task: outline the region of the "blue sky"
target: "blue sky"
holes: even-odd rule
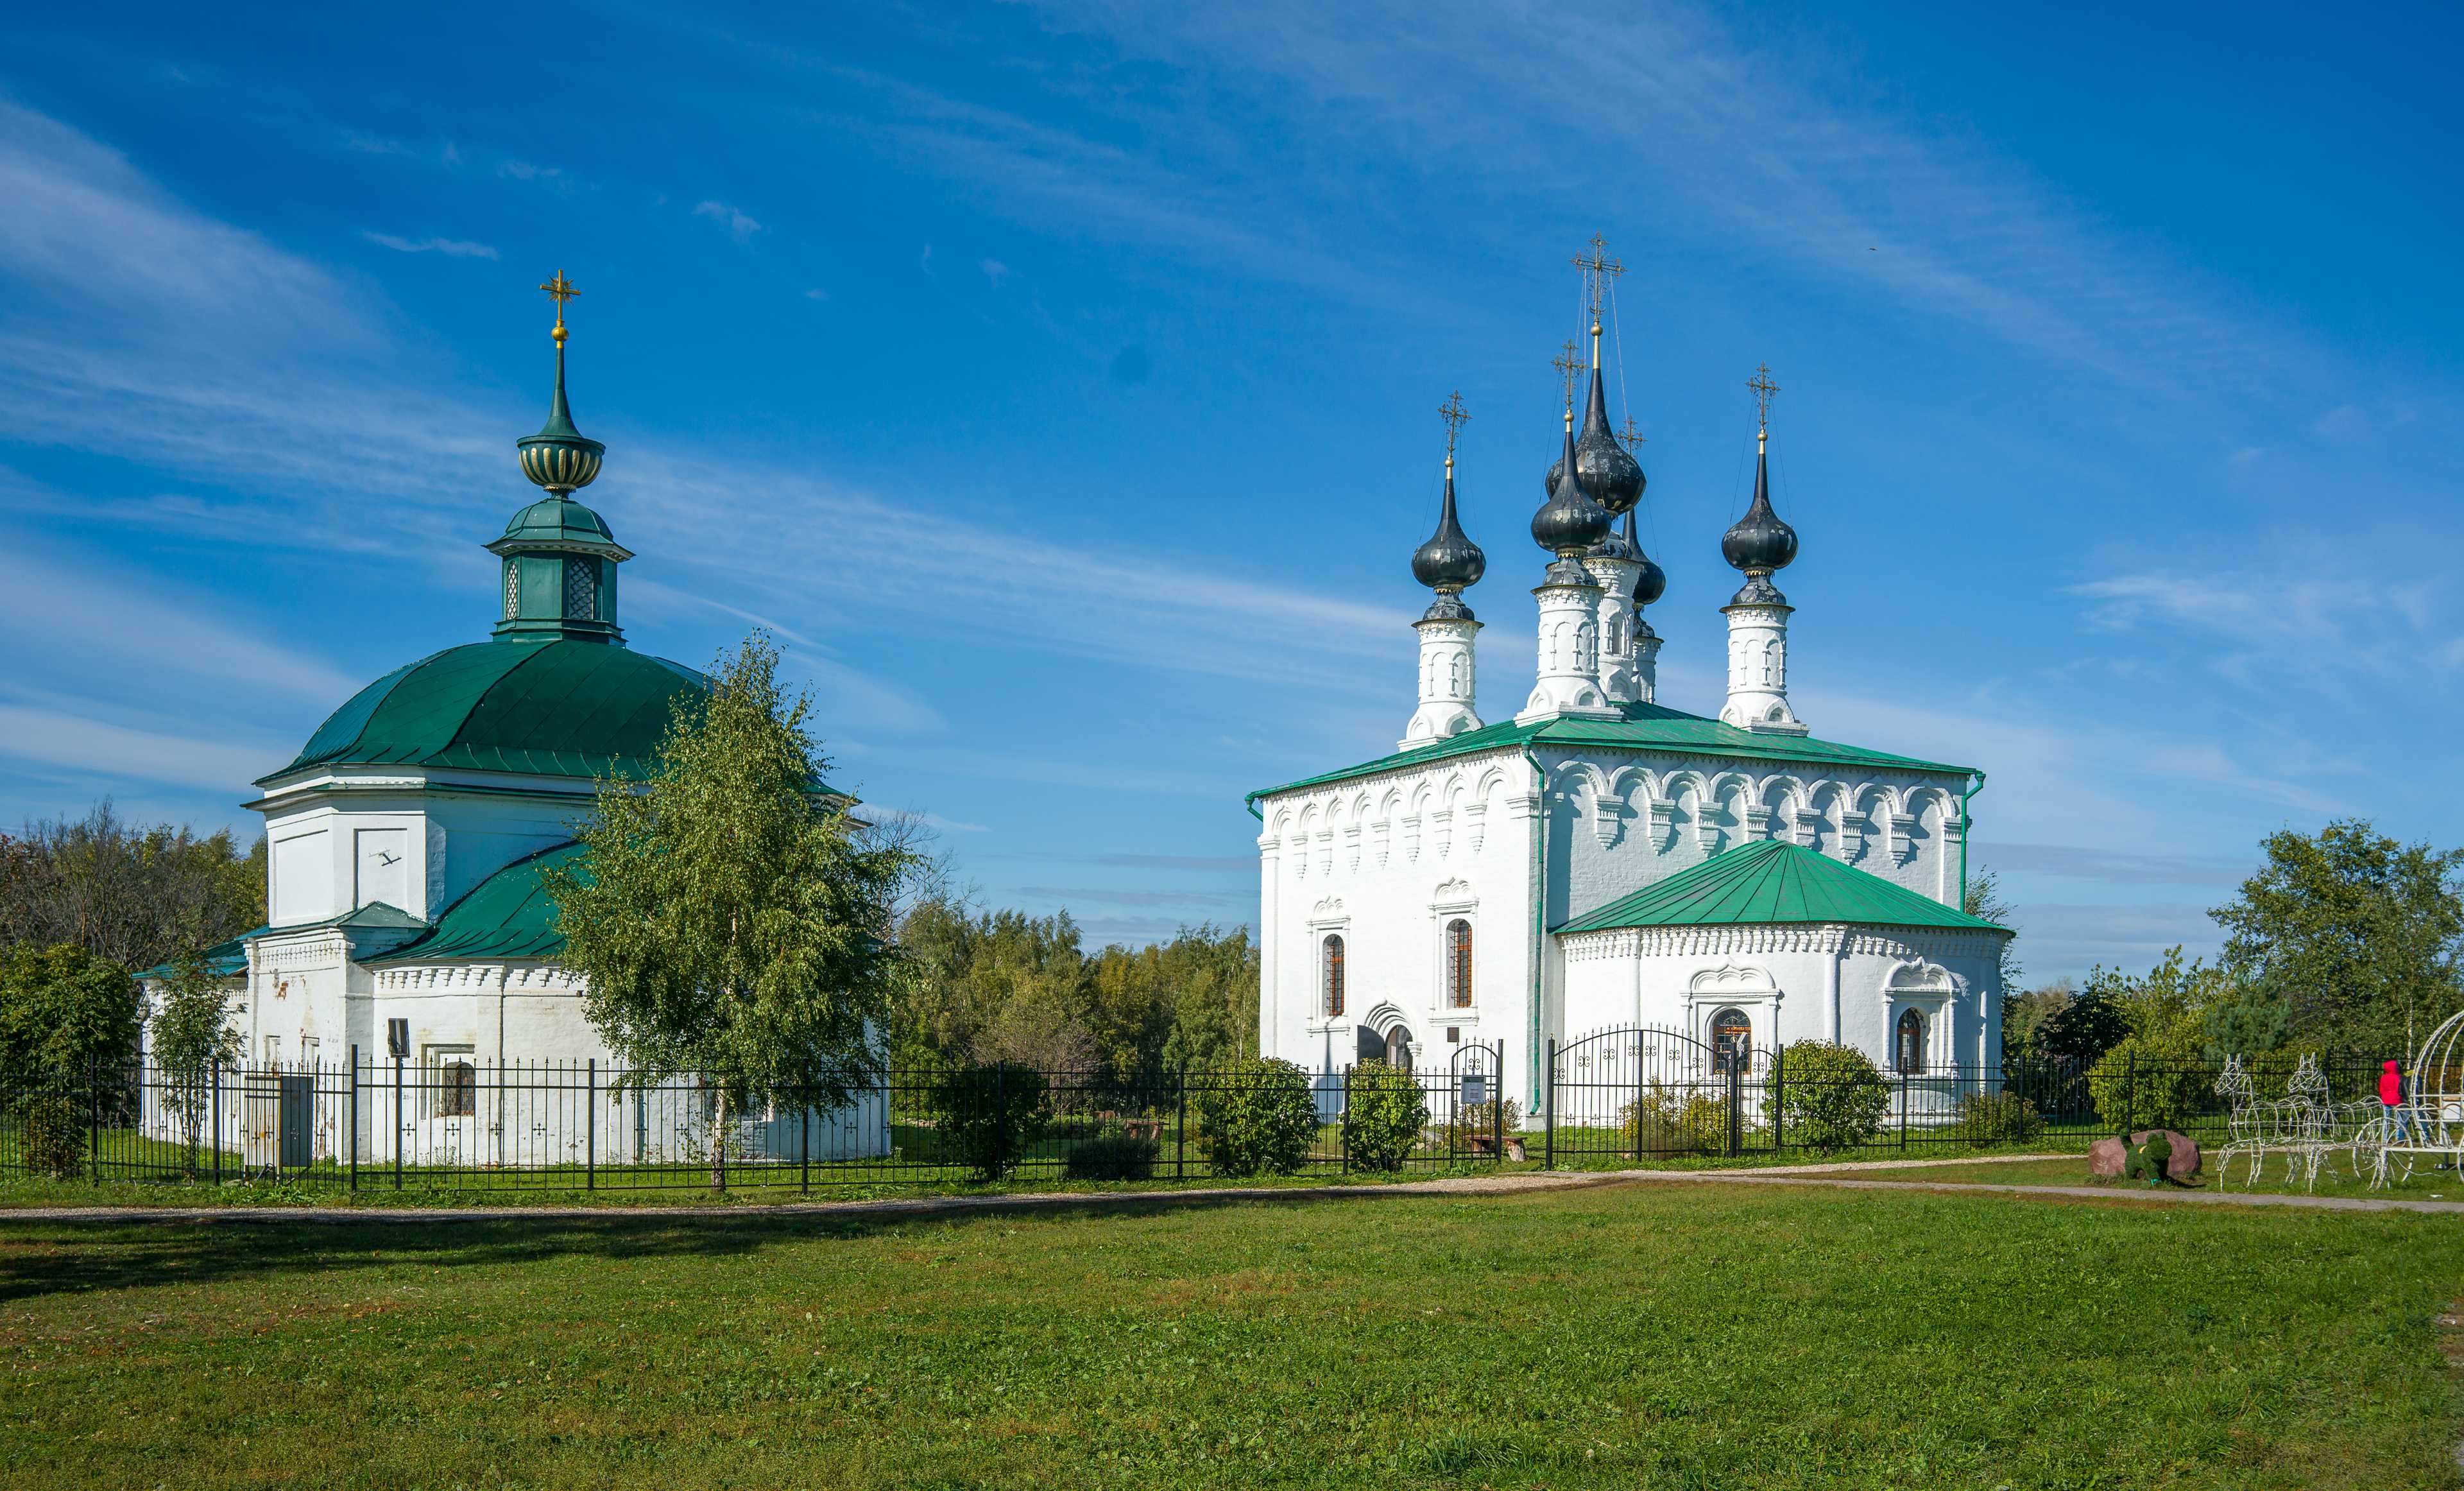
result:
[[[2358,812],[2407,837],[2459,842],[2458,370],[2455,16],[2440,8],[2091,13],[2066,7],[1859,15],[1813,8],[1054,5],[984,8],[310,11],[129,7],[19,19],[0,77],[0,821],[78,810],[107,791],[131,812],[217,825],[362,680],[487,630],[495,569],[480,546],[529,494],[512,456],[546,401],[546,273],[572,274],[576,417],[611,449],[591,500],[630,547],[624,615],[632,645],[694,663],[765,623],[816,693],[836,772],[874,801],[931,813],[987,901],[1072,913],[1106,940],[1255,917],[1254,834],[1241,792],[1388,750],[1413,706],[1410,552],[1433,521],[1446,392],[1470,406],[1460,481],[1466,528],[1485,548],[1483,711],[1510,714],[1531,676],[1529,518],[1556,438],[1550,354],[1574,327],[1572,256],[1595,230],[1629,267],[1617,300],[1621,400],[1649,436],[1646,542],[1667,568],[1661,700],[1712,713],[1720,679],[1721,532],[1749,495],[1749,370],[1774,368],[1776,504],[1798,528],[1792,690],[1817,735],[1984,767],[1977,858],[2004,873],[2032,976],[2214,944],[2208,921],[2271,830]]]

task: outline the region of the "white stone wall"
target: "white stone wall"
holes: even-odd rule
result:
[[[1581,968],[1552,935],[1540,941],[1539,1019],[1533,1021],[1533,900],[1552,927],[1750,839],[1783,835],[1947,904],[1958,900],[1961,776],[1893,771],[1830,776],[1794,768],[1676,752],[1535,750],[1551,782],[1545,868],[1534,868],[1532,770],[1519,748],[1509,747],[1262,799],[1262,1050],[1319,1071],[1355,1059],[1359,1030],[1405,1029],[1423,1062],[1463,1042],[1505,1043],[1507,1090],[1528,1107],[1544,1041],[1625,1020],[1601,970]],[[1475,1006],[1466,1012],[1444,1005],[1442,924],[1456,913],[1474,924]],[[1321,952],[1327,934],[1344,937],[1348,986],[1345,1014],[1329,1018],[1322,1006]],[[1810,1012],[1815,963],[1773,971]],[[1992,1050],[1970,1022],[1956,1027],[1960,1051]],[[1640,1009],[1632,973],[1625,974],[1622,1009]],[[1790,1024],[1786,1039],[1818,1036],[1824,1027]],[[1661,1007],[1643,1023],[1673,1023],[1682,1006]]]
[[[1990,1065],[1999,1053],[1998,937],[1979,931],[1821,924],[1685,928],[1627,928],[1565,937],[1567,1039],[1622,1025],[1661,1026],[1707,1041],[1711,1017],[1730,1006],[1746,1013],[1758,1049],[1805,1039],[1855,1045],[1887,1072],[1894,1063],[1893,1035],[1902,1013],[1914,1009],[1924,1020],[1927,1069]]]
[[[378,900],[430,921],[489,875],[518,858],[570,839],[591,810],[591,797],[568,780],[468,775],[443,777],[352,768],[290,783],[255,805],[265,815],[270,845],[269,921],[277,927],[324,920]]]
[[[1316,1071],[1338,1068],[1355,1059],[1361,1027],[1380,1036],[1400,1026],[1413,1041],[1418,1066],[1443,1066],[1463,1044],[1505,1042],[1509,1075],[1528,1065],[1531,949],[1531,774],[1519,750],[1489,751],[1261,802],[1262,919],[1261,1050]],[[1473,926],[1472,1005],[1454,1008],[1445,986],[1444,924],[1458,917]],[[1319,962],[1325,936],[1344,938],[1348,987],[1343,1015],[1325,1013]]]

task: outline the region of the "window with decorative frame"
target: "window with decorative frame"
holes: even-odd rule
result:
[[[477,1104],[477,1069],[471,1046],[430,1046],[424,1052],[431,1096],[430,1116],[437,1118],[475,1117]]]
[[[1346,975],[1344,939],[1338,934],[1330,934],[1323,940],[1321,952],[1323,1002],[1324,1012],[1328,1018],[1339,1017],[1344,1013]]]
[[[1445,929],[1447,1000],[1450,1008],[1468,1009],[1473,1004],[1472,928],[1467,919],[1456,918],[1447,922]]]
[[[1712,1018],[1709,1029],[1715,1069],[1724,1075],[1732,1068],[1749,1069],[1750,1061],[1752,1040],[1750,1019],[1744,1010],[1732,1006],[1721,1009]]]

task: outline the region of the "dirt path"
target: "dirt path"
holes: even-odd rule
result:
[[[1938,1166],[2014,1163],[2077,1156],[2032,1154],[1968,1158],[1957,1161],[1920,1160],[1703,1170],[1525,1171],[1393,1184],[1260,1188],[1223,1187],[1110,1192],[1050,1192],[735,1205],[656,1206],[405,1208],[359,1207],[51,1207],[0,1210],[0,1228],[14,1222],[99,1222],[160,1221],[270,1223],[440,1223],[517,1219],[591,1220],[860,1215],[926,1215],[1092,1205],[1122,1206],[1286,1200],[1359,1199],[1399,1195],[1501,1195],[1639,1184],[1723,1184],[1816,1186],[1853,1190],[1963,1191],[2162,1204],[2276,1206],[2328,1211],[2464,1213],[2464,1201],[2338,1197],[2167,1189],[2156,1190],[1867,1178],[1879,1171],[1911,1171]]]

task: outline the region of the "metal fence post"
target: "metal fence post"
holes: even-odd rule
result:
[[[349,1188],[354,1193],[359,1190],[360,1168],[360,1074],[359,1048],[355,1042],[348,1047],[351,1083],[347,1107],[350,1161],[350,1175]]]
[[[1553,1168],[1554,1134],[1555,1125],[1556,1041],[1552,1036],[1546,1041],[1546,1056],[1541,1076],[1545,1094],[1544,1122],[1544,1168]]]
[[[221,1146],[222,1109],[221,1058],[217,1056],[210,1061],[210,1117],[212,1150],[212,1181],[218,1188],[222,1183],[223,1154]]]
[[[1775,1045],[1773,1052],[1771,1112],[1772,1123],[1772,1151],[1775,1157],[1782,1155],[1785,1149],[1784,1127],[1785,1099],[1785,1045]]]
[[[101,1177],[100,1163],[100,1100],[99,1077],[99,1058],[90,1052],[88,1067],[89,1111],[89,1151],[91,1183],[99,1185]]]
[[[2123,1131],[2124,1139],[2135,1129],[2135,1074],[2136,1058],[2135,1050],[2125,1054],[2125,1098]]]
[[[1728,1090],[1726,1156],[1733,1158],[1740,1154],[1743,1072],[1746,1063],[1741,1054],[1732,1054],[1728,1061]]]
[[[809,1197],[813,1101],[810,1083],[801,1086],[800,1154],[800,1193]]]
[[[1343,1070],[1343,1098],[1339,1117],[1338,1137],[1339,1168],[1341,1172],[1349,1173],[1349,1114],[1352,1092],[1352,1080],[1353,1067],[1348,1064]]]
[[[404,1103],[403,1080],[404,1073],[404,1057],[397,1054],[394,1057],[393,1103],[393,1189],[399,1191],[403,1187],[403,1153],[405,1146]]]
[[[994,1067],[995,1086],[992,1115],[993,1142],[992,1178],[997,1182],[1006,1173],[1007,1118],[1005,1103],[1005,1062],[997,1062]]]
[[[1503,1038],[1498,1044],[1496,1061],[1486,1094],[1491,1111],[1492,1128],[1492,1152],[1493,1164],[1501,1168],[1505,1160],[1503,1123],[1504,1096],[1502,1088],[1505,1066]]]
[[[1906,1150],[1908,1139],[1908,1072],[1903,1066],[1900,1072],[1900,1092],[1899,1096],[1900,1123],[1899,1148]]]
[[[596,1128],[597,1124],[596,1093],[596,1059],[587,1058],[585,1100],[585,1191],[595,1191]]]
[[[1175,1175],[1176,1181],[1185,1180],[1185,1155],[1188,1103],[1188,1062],[1185,1057],[1179,1065],[1177,1102]]]

